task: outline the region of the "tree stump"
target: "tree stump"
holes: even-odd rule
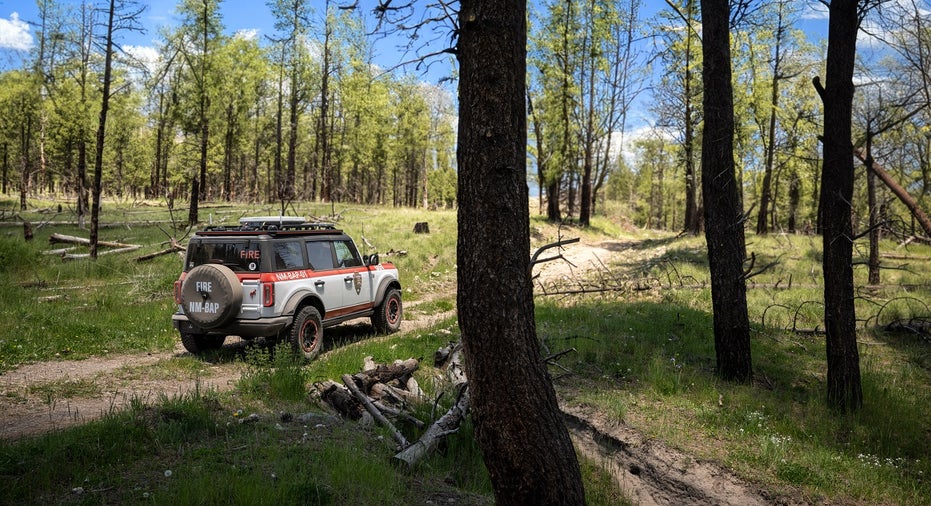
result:
[[[31,241],[33,238],[33,231],[30,222],[26,221],[23,222],[24,234],[24,239],[27,241]]]
[[[419,222],[415,223],[414,230],[414,234],[430,234],[428,222]]]

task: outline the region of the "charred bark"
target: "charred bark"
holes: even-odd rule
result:
[[[856,411],[863,405],[856,334],[852,261],[852,246],[851,209],[854,175],[851,134],[852,103],[854,92],[853,76],[859,20],[859,2],[855,0],[832,0],[830,4],[829,33],[825,87],[821,87],[817,77],[814,82],[824,104],[823,165],[820,200],[822,230],[827,371],[827,397],[829,405],[841,412]]]
[[[457,298],[476,438],[482,451],[498,504],[584,504],[584,495],[578,462],[559,410],[553,386],[541,358],[534,322],[534,309],[529,264],[529,217],[526,175],[526,123],[525,80],[526,58],[526,0],[463,0],[460,5],[457,55],[460,65],[458,160],[458,198],[459,202],[458,237],[457,258],[460,271]]]
[[[729,38],[729,0],[705,0],[701,2],[703,26],[703,65],[702,76],[705,90],[703,102],[705,123],[702,150],[702,188],[704,201],[705,233],[710,267],[717,374],[723,379],[748,383],[752,377],[749,325],[746,298],[746,284],[743,269],[743,261],[745,255],[743,217],[738,196],[733,152],[734,134],[734,121]]]

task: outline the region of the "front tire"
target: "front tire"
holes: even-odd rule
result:
[[[290,336],[290,342],[294,351],[302,353],[305,358],[309,360],[315,359],[321,352],[323,345],[323,331],[322,320],[319,312],[314,306],[308,306],[301,309],[295,317]]]
[[[403,310],[400,291],[396,289],[389,289],[381,303],[375,308],[375,312],[372,316],[372,324],[378,333],[388,334],[393,333],[399,330],[403,314]]]
[[[218,335],[192,334],[190,333],[181,333],[181,339],[182,343],[186,350],[191,353],[197,355],[207,351],[220,349],[225,342],[226,336]]]

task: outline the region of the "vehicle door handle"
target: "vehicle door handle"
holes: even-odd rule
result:
[[[353,281],[353,277],[352,276],[348,276],[344,278],[345,283],[346,282],[351,282]]]
[[[315,282],[314,285],[319,288],[324,286],[325,284],[325,282],[321,280],[319,280]]]

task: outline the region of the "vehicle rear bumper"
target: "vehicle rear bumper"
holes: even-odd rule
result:
[[[235,320],[224,326],[213,329],[203,329],[193,324],[184,314],[174,313],[172,317],[172,323],[175,329],[182,333],[197,334],[232,335],[244,337],[268,337],[277,335],[294,321],[291,316],[282,316],[270,318],[262,318],[254,320]]]

